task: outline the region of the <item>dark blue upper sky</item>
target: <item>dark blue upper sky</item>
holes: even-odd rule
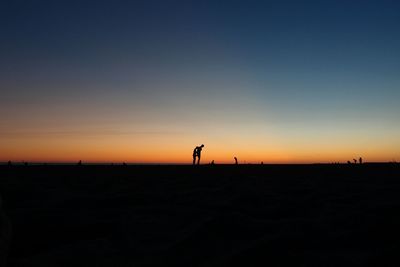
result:
[[[21,60],[40,57],[49,60],[53,59],[69,61],[98,58],[100,52],[105,56],[124,56],[142,53],[144,58],[150,54],[166,57],[173,57],[197,52],[201,54],[212,54],[215,45],[227,50],[226,53],[253,64],[268,65],[277,61],[281,62],[277,67],[286,63],[300,64],[307,60],[311,65],[326,61],[328,65],[336,66],[341,61],[362,60],[367,54],[372,63],[378,64],[382,61],[397,61],[388,51],[394,52],[399,43],[399,15],[400,3],[396,1],[358,1],[169,1],[2,1],[1,6],[1,30],[2,56],[10,59],[15,63],[15,57]]]

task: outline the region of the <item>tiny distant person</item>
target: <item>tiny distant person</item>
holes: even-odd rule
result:
[[[8,161],[8,166],[12,166],[12,162],[10,161]]]
[[[362,164],[363,162],[362,157],[360,157],[359,160],[359,164]]]
[[[351,162],[349,161],[346,162],[349,164],[351,164]]]
[[[238,162],[237,157],[234,157],[235,163],[235,165],[238,165]]]
[[[357,165],[357,160],[355,159],[353,159],[355,165],[356,163]]]
[[[193,151],[193,165],[195,165],[197,156],[197,146],[196,146]]]
[[[79,160],[78,164],[76,165],[81,166],[82,164],[82,160]]]
[[[195,165],[196,164],[196,160],[197,158],[197,165],[201,164],[200,163],[201,153],[202,149],[204,146],[204,144],[200,145],[202,146],[196,146],[193,151],[193,165]]]
[[[215,163],[213,159],[211,162],[211,165],[214,165]]]

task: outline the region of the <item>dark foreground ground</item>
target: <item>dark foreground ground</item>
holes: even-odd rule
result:
[[[0,193],[3,199],[3,208],[12,222],[13,236],[7,266],[258,266],[400,266],[400,164],[365,165],[360,166],[334,165],[272,166],[268,165],[206,166],[0,166]]]

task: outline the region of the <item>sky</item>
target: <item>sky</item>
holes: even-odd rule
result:
[[[361,156],[366,161],[400,161],[400,2],[384,0],[324,1],[166,1],[18,1],[0,1],[0,161],[77,162],[191,163],[193,147],[204,143],[202,162],[231,163],[236,155],[240,163],[288,163],[345,162]]]

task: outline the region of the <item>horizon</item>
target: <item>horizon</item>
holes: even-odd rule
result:
[[[400,160],[400,126],[398,122],[400,91],[400,2],[386,0],[348,1],[217,1],[80,1],[46,1],[36,2],[9,2],[0,4],[1,39],[0,50],[0,115],[0,161],[56,162],[138,162],[150,164],[191,163],[193,147],[205,143],[201,160],[204,165],[211,161],[229,163],[236,157],[242,162],[282,164],[311,164],[317,162],[346,162],[360,157],[370,162],[394,162]]]
[[[111,161],[107,162],[105,161],[101,162],[95,161],[35,161],[28,161],[23,160],[19,161],[0,161],[0,165],[9,165],[10,163],[15,166],[28,164],[29,165],[73,165],[73,166],[81,164],[83,165],[116,166],[151,166],[155,165],[166,166],[193,166],[192,162],[145,162]],[[384,161],[380,162],[376,161],[364,161],[360,164],[358,160],[356,163],[352,160],[349,160],[349,162],[345,161],[331,162],[266,162],[262,161],[256,162],[250,162],[244,161],[237,164],[233,161],[234,162],[201,162],[200,166],[201,165],[205,166],[214,165],[278,165],[346,165],[379,164],[395,164],[400,163],[394,160],[390,161]]]

